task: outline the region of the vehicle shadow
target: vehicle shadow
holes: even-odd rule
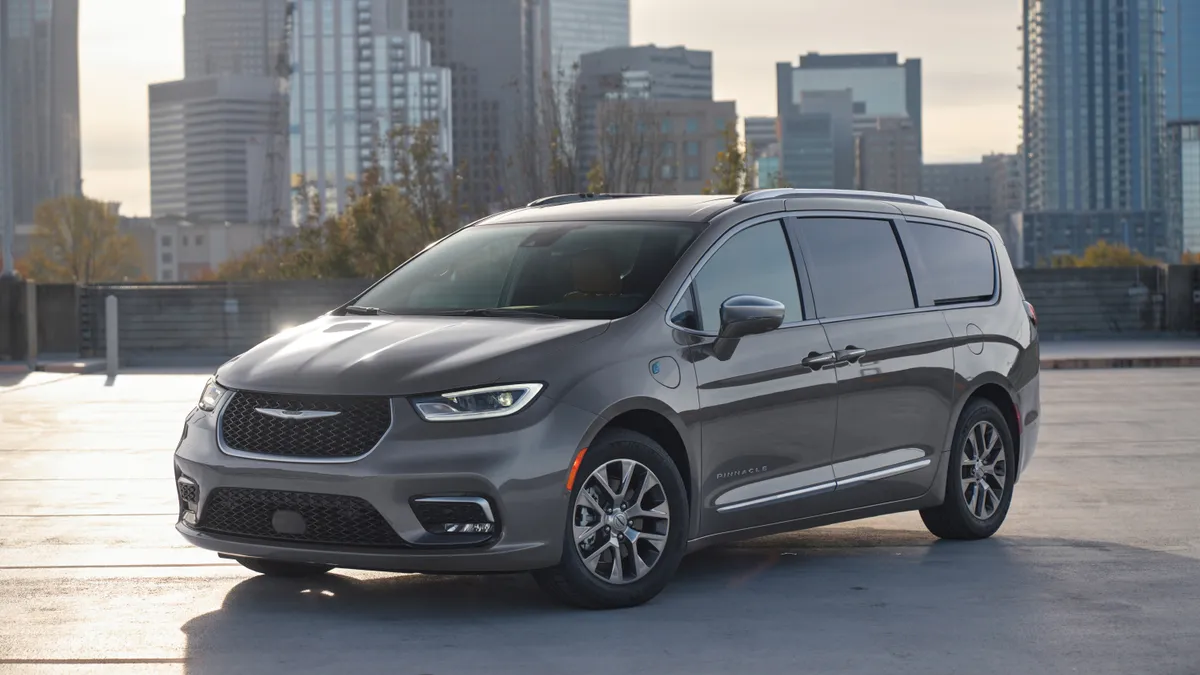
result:
[[[419,673],[575,672],[590,662],[625,671],[631,662],[639,672],[795,672],[801,662],[804,672],[972,673],[1053,672],[1123,673],[1188,672],[1200,656],[1200,559],[1104,542],[1002,536],[982,542],[941,542],[921,531],[862,528],[807,531],[710,549],[687,557],[667,591],[643,607],[609,612],[585,612],[562,607],[545,598],[528,575],[450,576],[333,574],[314,581],[250,578],[233,586],[218,609],[185,622],[187,674],[240,672]]]

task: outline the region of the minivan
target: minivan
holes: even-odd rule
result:
[[[950,539],[987,538],[1000,528],[1038,438],[1039,364],[1036,314],[1024,297],[1001,238],[990,225],[925,197],[855,191],[770,189],[729,196],[558,195],[470,223],[425,249],[336,310],[268,339],[218,368],[187,420],[174,460],[179,506],[178,531],[189,541],[265,575],[304,577],[339,568],[444,574],[531,571],[542,588],[563,601],[590,609],[642,604],[663,590],[685,554],[713,544],[912,510],[935,536]]]

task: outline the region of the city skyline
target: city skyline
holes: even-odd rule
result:
[[[796,60],[803,52],[897,52],[924,62],[925,161],[973,161],[990,152],[1014,152],[1019,141],[1020,10],[1019,2],[964,6],[952,0],[914,0],[899,7],[890,0],[851,0],[833,8],[823,1],[754,0],[734,14],[719,0],[632,0],[632,44],[678,45],[714,52],[714,98],[736,101],[740,116],[769,115],[775,110],[775,62]],[[182,78],[184,71],[183,0],[111,0],[103,11],[97,3],[81,3],[80,50],[84,192],[91,196],[121,202],[124,215],[149,214],[148,84]],[[768,14],[780,20],[763,21]]]

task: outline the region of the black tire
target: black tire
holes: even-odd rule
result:
[[[237,562],[246,568],[260,574],[271,577],[288,578],[304,578],[320,576],[332,570],[333,566],[254,558],[236,558]]]
[[[689,507],[684,484],[677,467],[663,448],[652,439],[642,434],[622,429],[603,431],[588,450],[577,472],[564,524],[564,537],[561,561],[557,566],[533,572],[534,578],[543,590],[559,601],[586,609],[615,609],[640,605],[655,597],[664,589],[675,572],[685,552],[689,519]],[[658,479],[665,501],[671,512],[663,549],[644,577],[618,585],[601,579],[586,566],[576,545],[573,530],[577,495],[593,472],[603,465],[614,460],[632,460],[651,470]]]
[[[921,518],[929,531],[940,539],[973,540],[990,537],[1002,526],[1010,506],[1016,475],[1016,457],[1011,433],[1006,420],[994,403],[985,399],[970,400],[960,415],[948,461],[945,499],[941,505],[920,511]],[[964,463],[964,457],[970,458],[975,454],[973,449],[980,441],[968,438],[980,424],[991,425],[1003,446],[999,453],[995,449],[987,456],[996,458],[993,462],[998,464],[1002,452],[1004,473],[1003,487],[997,504],[994,496],[995,476],[989,478],[989,489],[994,495],[986,496],[987,490],[969,489],[968,484],[976,479],[963,475],[974,470]],[[986,515],[986,507],[979,509],[979,492],[984,492],[984,504],[993,503],[994,511]],[[973,511],[969,504],[968,491],[977,497],[971,501],[977,508]],[[979,510],[984,510],[986,517],[980,517]]]

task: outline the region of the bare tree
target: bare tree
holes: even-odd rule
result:
[[[663,126],[671,119],[659,110],[652,100],[613,97],[602,101],[597,105],[595,120],[597,143],[596,170],[606,192],[670,192],[673,188],[677,168],[674,157],[668,155],[666,143],[669,137]],[[664,173],[664,168],[670,166],[671,170]]]

